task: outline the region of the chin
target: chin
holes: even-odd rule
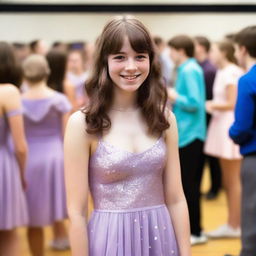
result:
[[[130,92],[135,92],[140,88],[141,84],[137,85],[139,84],[134,84],[136,85],[122,85],[118,86],[119,89],[123,91]]]

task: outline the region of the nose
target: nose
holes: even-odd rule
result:
[[[133,71],[137,69],[136,61],[132,58],[128,58],[127,60],[126,67],[125,66],[126,71]]]

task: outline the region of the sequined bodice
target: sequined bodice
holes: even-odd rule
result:
[[[90,188],[94,202],[95,209],[110,210],[117,210],[132,209],[162,204],[164,203],[163,182],[162,180],[163,172],[166,162],[166,146],[163,138],[161,136],[153,146],[141,153],[132,153],[121,149],[101,140],[100,140],[95,153],[90,157],[89,166],[89,182]]]

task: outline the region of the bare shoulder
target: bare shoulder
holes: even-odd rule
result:
[[[86,129],[85,114],[80,110],[79,110],[75,112],[69,117],[68,124],[70,126],[80,128]]]
[[[85,118],[86,116],[80,109],[72,114],[71,115],[68,120],[66,129],[70,135],[70,133],[73,135],[77,137],[82,137],[87,139],[88,140],[92,139],[91,138],[91,135],[87,133],[86,128],[87,130],[87,126]]]
[[[0,93],[0,95],[4,98],[17,95],[20,95],[20,93],[17,87],[12,84],[4,84],[0,86],[1,95]]]
[[[86,129],[87,127],[85,119],[85,114],[83,113],[80,110],[75,112],[69,117],[66,127],[65,132],[65,139],[66,145],[73,145],[75,149],[76,148],[80,148],[81,149],[85,147],[83,146],[89,147],[91,142],[91,135],[87,133]]]
[[[16,109],[20,108],[20,93],[17,87],[11,84],[5,84],[0,86],[0,100],[1,104],[7,111],[9,110]]]

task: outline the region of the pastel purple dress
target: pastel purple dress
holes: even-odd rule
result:
[[[75,89],[75,94],[76,100],[79,106],[83,106],[85,102],[87,99],[85,93],[85,83],[88,77],[88,73],[86,72],[85,72],[80,75],[73,74],[72,72],[68,72],[67,75],[68,80],[74,85]]]
[[[22,99],[24,117],[25,129],[29,152],[26,175],[28,186],[26,193],[29,216],[29,227],[41,227],[53,224],[53,222],[67,218],[66,201],[64,183],[64,171],[62,121],[63,114],[71,110],[71,106],[67,99],[63,94],[56,92],[52,97],[40,99]]]
[[[16,157],[11,142],[10,130],[8,124],[7,117],[15,115],[21,115],[21,110],[9,112],[5,115],[0,117],[0,230],[10,230],[17,227],[26,225],[28,221],[27,211],[26,204],[25,195],[22,188],[20,176],[20,172]]]
[[[178,256],[179,254],[174,231],[169,213],[165,204],[163,188],[163,173],[166,162],[166,146],[162,136],[152,147],[141,153],[132,153],[112,145],[100,139],[95,153],[90,157],[89,166],[89,184],[95,207],[88,225],[89,251],[89,256]]]

